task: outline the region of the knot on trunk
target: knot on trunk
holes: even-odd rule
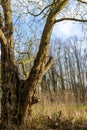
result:
[[[39,99],[37,97],[33,96],[32,99],[31,105],[35,104],[39,102]]]

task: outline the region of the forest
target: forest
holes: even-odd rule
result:
[[[0,0],[0,130],[87,130],[87,0],[18,0]]]

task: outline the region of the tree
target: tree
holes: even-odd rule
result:
[[[59,20],[56,20],[56,17],[60,12],[69,2],[69,0],[53,0],[52,4],[48,7],[50,7],[49,13],[47,17],[45,27],[44,27],[40,43],[39,51],[38,52],[32,68],[28,77],[26,80],[22,80],[19,75],[19,72],[17,63],[15,59],[14,50],[14,37],[13,33],[14,33],[12,17],[11,0],[0,0],[0,4],[3,10],[3,12],[1,15],[2,18],[0,20],[0,33],[1,53],[1,70],[2,90],[2,98],[1,105],[2,109],[1,114],[1,121],[3,126],[6,127],[7,130],[11,130],[14,128],[15,130],[19,130],[20,129],[19,126],[24,126],[24,122],[27,109],[28,107],[28,112],[31,113],[31,109],[32,105],[38,102],[38,98],[35,97],[36,90],[39,85],[40,84],[43,77],[48,70],[51,66],[53,62],[53,58],[51,57],[49,57],[49,52],[50,40],[54,25]],[[82,22],[87,22],[86,20],[82,20]],[[4,16],[2,15],[3,13],[4,15]],[[66,19],[65,19],[63,20],[68,20]],[[69,20],[74,20],[72,19],[71,19]],[[77,20],[75,19],[74,19],[75,21]],[[64,19],[60,20],[61,21]]]

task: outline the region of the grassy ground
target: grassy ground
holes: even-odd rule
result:
[[[38,104],[34,105],[33,104],[32,110],[33,108],[32,114],[32,118],[33,118],[31,126],[31,129],[28,130],[87,130],[87,106],[85,103],[84,105],[79,102],[77,103],[74,97],[71,93],[68,92],[63,95],[61,94],[54,95],[53,93],[52,95],[46,94],[39,94],[39,96],[40,100]],[[27,124],[28,122],[28,116],[27,118]]]
[[[53,129],[58,130],[87,130],[87,105],[84,105],[79,103],[77,104],[72,96],[69,99],[69,95],[64,97],[63,96],[63,100],[59,100],[59,95],[58,97],[53,97],[55,98],[51,101],[49,98],[49,96],[45,95],[41,95],[40,98],[40,102],[36,105],[33,106],[33,117],[32,130],[55,130]]]

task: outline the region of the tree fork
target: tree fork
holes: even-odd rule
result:
[[[58,13],[63,9],[68,2],[70,0],[59,0],[55,6],[55,2],[53,2],[53,5],[48,16],[43,32],[41,39],[39,50],[35,59],[34,64],[30,72],[29,76],[25,81],[21,80],[19,76],[18,67],[15,60],[14,51],[14,45],[13,28],[12,15],[11,4],[11,0],[1,0],[0,3],[3,9],[5,22],[4,30],[3,34],[1,29],[0,33],[1,51],[2,72],[1,70],[2,80],[2,115],[1,120],[2,118],[2,123],[7,129],[8,130],[12,130],[12,127],[13,129],[15,125],[17,126],[15,130],[19,130],[19,126],[21,126],[24,121],[24,120],[26,113],[27,107],[29,107],[29,112],[31,112],[31,109],[32,105],[38,102],[38,100],[34,95],[37,88],[41,82],[42,79],[44,75],[52,65],[53,61],[52,57],[48,58],[49,54],[49,50],[50,40],[52,32],[54,26],[54,22]]]

